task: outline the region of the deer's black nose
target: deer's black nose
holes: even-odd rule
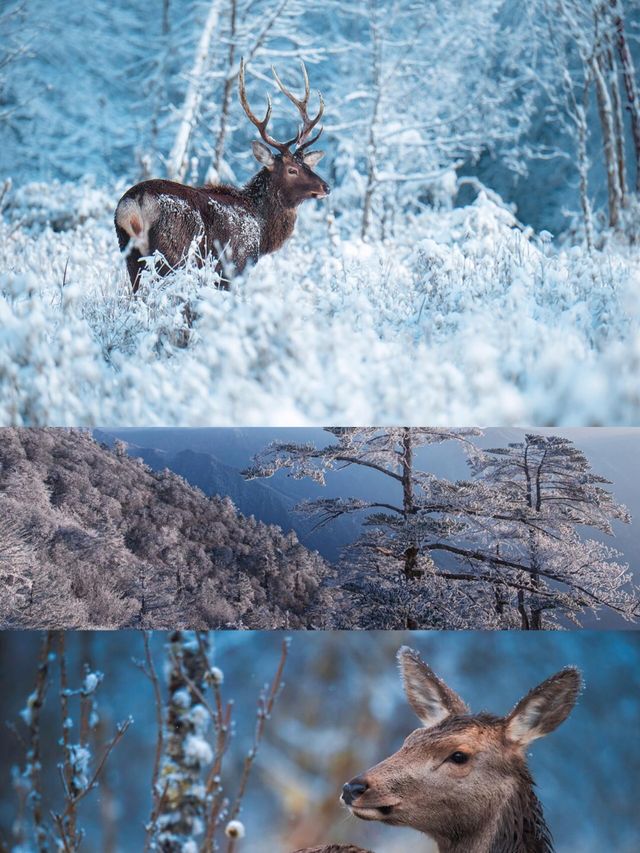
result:
[[[329,185],[325,183],[323,185],[323,189],[326,195],[329,195],[331,191],[331,189]]]
[[[344,785],[342,791],[342,799],[346,805],[351,805],[356,798],[365,792],[368,788],[367,783],[360,777],[356,777]]]

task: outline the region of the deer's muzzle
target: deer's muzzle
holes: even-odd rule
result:
[[[363,794],[367,790],[368,786],[360,777],[357,777],[344,785],[342,789],[342,793],[341,797],[343,801],[347,806],[351,806],[356,798]]]

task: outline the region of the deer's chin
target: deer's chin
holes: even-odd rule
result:
[[[370,821],[393,822],[395,807],[391,805],[372,807],[361,807],[353,805],[348,807],[352,814],[360,819]]]

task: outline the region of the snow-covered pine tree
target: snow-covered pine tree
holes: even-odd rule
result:
[[[366,428],[336,427],[325,430],[334,437],[334,442],[319,448],[311,444],[274,442],[256,457],[254,466],[243,473],[248,479],[271,476],[279,470],[285,470],[294,478],[308,477],[324,485],[327,472],[350,466],[358,466],[372,470],[395,483],[398,499],[392,502],[354,498],[320,498],[305,502],[298,507],[299,511],[316,520],[316,526],[322,526],[344,515],[353,514],[363,515],[365,526],[374,528],[374,533],[360,538],[350,549],[351,558],[357,566],[385,564],[387,573],[399,573],[398,584],[408,584],[422,577],[425,565],[433,562],[424,549],[425,522],[424,505],[433,489],[439,487],[438,479],[420,470],[416,465],[415,454],[419,448],[452,440],[467,444],[469,438],[479,434],[479,430],[472,428],[453,429],[424,427]],[[440,530],[440,520],[432,519],[435,529]]]
[[[607,487],[610,481],[594,472],[585,454],[565,437],[527,434],[523,441],[513,442],[506,447],[479,450],[471,455],[469,463],[475,477],[490,487],[481,506],[473,510],[478,520],[474,534],[468,528],[466,535],[479,544],[486,565],[503,566],[505,580],[521,580],[522,588],[510,596],[510,606],[517,609],[523,630],[555,626],[562,615],[578,623],[580,615],[609,608],[629,619],[637,617],[639,610],[638,590],[630,587],[631,576],[619,553],[602,543],[579,536],[579,528],[588,527],[612,536],[612,521],[627,522],[631,519],[625,507],[617,503]],[[492,518],[493,526],[488,528],[485,521]]]

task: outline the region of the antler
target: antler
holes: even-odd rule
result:
[[[247,116],[256,127],[265,143],[275,148],[284,154],[288,152],[291,142],[279,142],[269,135],[266,129],[272,113],[272,105],[270,96],[267,93],[267,110],[265,116],[261,122],[250,109],[246,95],[245,76],[245,61],[241,58],[239,74],[239,97],[244,110]]]
[[[279,77],[274,66],[272,66],[272,72],[279,88],[284,95],[295,105],[299,112],[303,122],[303,124],[297,135],[289,144],[297,143],[297,150],[303,150],[317,140],[323,131],[322,127],[312,139],[308,138],[310,133],[320,120],[324,112],[324,102],[321,93],[318,91],[319,103],[319,110],[316,116],[310,120],[307,110],[310,94],[310,86],[308,76],[304,62],[300,61],[303,75],[305,91],[302,99],[297,98],[293,93],[286,89]]]
[[[315,142],[322,133],[322,127],[313,138],[309,138],[310,133],[320,120],[324,112],[324,102],[322,96],[318,91],[320,108],[315,118],[310,118],[307,111],[310,94],[310,86],[308,76],[304,62],[301,61],[305,89],[303,98],[298,98],[283,85],[273,65],[272,70],[276,83],[283,94],[295,105],[299,112],[303,123],[296,136],[285,142],[279,142],[267,133],[267,127],[272,111],[272,103],[269,94],[267,94],[267,110],[263,119],[259,120],[249,106],[246,94],[245,75],[245,61],[241,58],[239,76],[239,97],[246,115],[259,131],[264,142],[283,153],[287,153],[292,145],[296,143],[296,150],[300,152]]]

